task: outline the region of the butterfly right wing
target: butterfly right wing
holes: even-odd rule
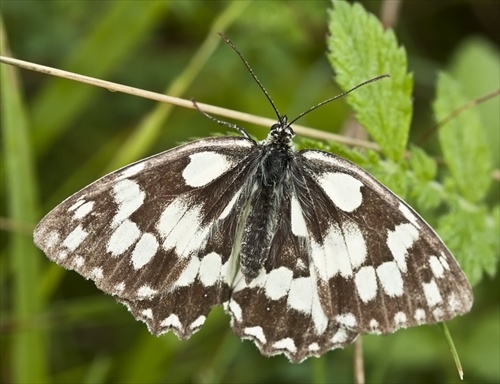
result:
[[[268,356],[283,353],[293,362],[297,363],[311,356],[318,356],[329,350],[347,346],[361,333],[390,333],[400,328],[444,321],[469,311],[473,301],[471,287],[456,261],[434,231],[405,203],[358,166],[334,155],[320,151],[308,150],[297,153],[295,165],[290,168],[289,179],[293,181],[285,191],[286,197],[280,207],[279,222],[264,270],[248,285],[239,273],[227,309],[231,315],[233,328],[240,337],[253,340],[263,354]]]

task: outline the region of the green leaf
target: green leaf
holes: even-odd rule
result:
[[[436,176],[437,172],[437,165],[435,160],[426,154],[424,150],[418,147],[412,146],[411,151],[410,165],[416,177],[420,181],[425,181],[434,180]]]
[[[454,78],[460,82],[465,93],[469,99],[472,99],[483,96],[500,88],[500,55],[497,47],[481,37],[475,36],[462,42],[457,49],[451,61],[449,69]],[[500,115],[498,111],[499,103],[497,95],[496,98],[474,106],[480,115],[483,126],[487,134],[492,160],[496,167],[500,167]]]
[[[407,173],[410,180],[409,196],[414,199],[419,210],[431,210],[437,208],[443,201],[443,187],[435,180],[437,173],[437,165],[435,160],[426,154],[424,150],[418,147],[412,146],[411,151],[411,156],[409,160],[409,165],[412,172]]]
[[[397,162],[390,160],[382,161],[378,164],[368,167],[369,172],[374,176],[384,185],[401,198],[405,199],[409,191],[409,182],[408,171],[405,163]]]
[[[369,165],[369,160],[366,154],[358,150],[354,150],[342,144],[335,142],[329,142],[327,143],[311,139],[305,138],[301,138],[296,145],[300,149],[315,149],[332,153],[338,156],[342,157],[351,161],[362,167]],[[376,160],[376,164],[380,162],[380,157],[378,156]]]
[[[499,238],[498,236],[499,230],[498,222],[499,210],[497,206],[491,215],[486,206],[473,207],[464,202],[456,204],[453,202],[451,211],[440,218],[437,230],[447,245],[454,254],[469,279],[470,283],[474,285],[481,281],[484,273],[494,276],[499,258]]]
[[[382,74],[388,74],[392,77],[366,86],[348,95],[347,101],[355,111],[358,120],[381,147],[385,155],[396,161],[402,158],[407,142],[412,112],[412,101],[413,77],[407,71],[407,57],[404,49],[398,46],[393,30],[384,31],[379,19],[368,13],[358,4],[351,5],[346,2],[333,1],[333,10],[329,12],[329,32],[328,43],[329,53],[328,57],[335,72],[337,83],[346,90],[364,81]]]
[[[439,130],[439,139],[445,161],[454,179],[461,194],[471,202],[478,202],[485,196],[490,186],[492,167],[488,144],[476,110],[471,107],[452,119]],[[442,121],[468,101],[462,92],[458,83],[448,75],[444,73],[440,73],[438,78],[437,95],[433,105],[437,121]]]
[[[434,181],[422,181],[416,180],[412,184],[410,190],[410,196],[415,200],[415,204],[418,208],[419,211],[422,215],[424,210],[433,210],[437,208],[443,201],[444,197],[444,193],[442,185]]]

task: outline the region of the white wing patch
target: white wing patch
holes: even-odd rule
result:
[[[146,284],[142,286],[137,290],[137,295],[141,298],[149,298],[155,295],[158,291],[151,288],[149,285]]]
[[[247,327],[244,329],[244,333],[249,336],[251,336],[258,340],[260,343],[265,344],[267,341],[263,330],[262,327],[258,326],[254,326],[252,327]]]
[[[68,250],[73,251],[86,239],[89,234],[89,233],[82,228],[80,224],[67,236],[63,242],[63,244]]]
[[[357,325],[357,321],[355,316],[351,313],[344,313],[346,314],[337,315],[335,319],[339,324],[344,325],[344,326],[349,328],[353,328]]]
[[[199,269],[199,278],[202,284],[207,287],[212,286],[218,282],[221,277],[222,265],[222,261],[221,256],[214,252],[209,253],[209,254],[202,258]]]
[[[397,326],[402,327],[404,327],[407,321],[407,318],[405,313],[400,311],[396,313],[394,317],[394,322]]]
[[[181,329],[183,328],[182,324],[179,319],[179,317],[175,314],[171,314],[160,323],[161,326],[166,327],[171,327],[177,329]]]
[[[68,211],[72,212],[85,203],[85,201],[84,197],[80,197],[75,203],[68,208]]]
[[[363,199],[360,188],[364,185],[361,181],[345,173],[332,172],[330,173],[325,173],[319,177],[318,182],[327,195],[338,208],[346,212],[352,212],[358,208],[361,204]]]
[[[76,208],[73,215],[73,219],[80,220],[90,213],[93,209],[94,205],[94,201],[88,201]]]
[[[420,228],[417,218],[411,211],[404,203],[400,202],[399,205],[399,210],[403,213],[404,217],[412,223],[416,228]]]
[[[144,170],[146,164],[145,160],[141,162],[137,163],[127,167],[127,168],[120,173],[119,178],[122,179],[128,178],[133,176],[139,173]]]
[[[124,220],[121,224],[113,233],[110,238],[107,244],[107,251],[111,253],[114,257],[122,254],[128,250],[137,240],[140,237],[141,233],[137,225],[129,220]]]
[[[219,215],[219,220],[225,219],[229,214],[233,208],[239,197],[242,191],[241,188],[232,198],[224,209],[220,216]]]
[[[194,187],[201,187],[206,185],[213,181],[229,170],[232,167],[232,163],[227,156],[214,152],[204,151],[206,152],[200,152],[189,156],[190,162],[185,168],[182,175],[187,185]]]
[[[403,281],[401,273],[396,263],[392,261],[383,263],[376,269],[378,277],[382,287],[387,295],[392,296],[400,296],[404,293],[403,286]]]
[[[150,233],[144,233],[136,244],[134,249],[132,253],[132,262],[135,269],[137,270],[141,268],[148,263],[149,263],[156,253],[159,247],[159,243],[154,235]]]
[[[373,266],[364,266],[356,273],[355,278],[355,284],[359,295],[362,301],[366,303],[374,299],[376,296],[378,288],[375,270]]]
[[[435,256],[430,256],[429,260],[429,264],[434,276],[437,278],[440,278],[444,276],[445,270],[443,265],[439,259]]]
[[[128,218],[133,213],[140,208],[143,203],[145,198],[145,194],[137,183],[129,179],[125,179],[116,183],[116,184],[113,188],[114,198],[118,206],[118,210],[113,218],[112,223],[113,226],[119,225],[123,220]]]
[[[292,353],[295,353],[297,349],[293,340],[294,339],[288,338],[284,338],[273,343],[273,347],[278,350],[286,350]]]
[[[265,287],[266,296],[273,300],[277,300],[285,296],[289,292],[291,284],[293,277],[293,271],[285,267],[280,267],[280,268],[272,270],[267,276],[264,287]]]
[[[423,283],[423,289],[427,303],[429,307],[433,307],[442,302],[442,297],[440,293],[439,289],[435,281],[436,280],[432,280],[428,283]]]
[[[426,313],[424,309],[420,308],[417,308],[415,311],[414,317],[417,322],[418,323],[420,324],[424,322],[426,317]]]
[[[166,250],[174,249],[177,254],[182,257],[187,257],[192,256],[194,252],[200,249],[208,234],[209,228],[201,225],[201,206],[189,207],[181,198],[177,198],[167,206],[161,215],[157,225],[157,229],[163,238],[163,248]]]
[[[198,329],[204,324],[206,320],[206,316],[201,315],[194,321],[190,324],[189,328],[193,330]]]
[[[404,273],[407,271],[406,259],[409,250],[415,242],[419,237],[419,232],[414,225],[409,223],[397,225],[394,231],[388,231],[387,244],[400,270]]]
[[[304,236],[302,237],[308,236],[307,226],[305,220],[303,216],[302,209],[298,200],[295,194],[290,198],[291,210],[291,228],[294,235],[299,236]]]

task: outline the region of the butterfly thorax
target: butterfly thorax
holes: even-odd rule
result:
[[[241,247],[240,262],[243,275],[248,283],[258,276],[260,271],[268,261],[272,263],[269,259],[271,248],[271,244],[281,219],[281,212],[279,208],[283,206],[284,200],[288,198],[290,186],[290,169],[296,155],[292,140],[294,133],[286,121],[286,117],[281,117],[279,123],[272,126],[268,138],[259,144],[258,164],[253,181],[255,188],[248,204],[248,215],[245,220]]]

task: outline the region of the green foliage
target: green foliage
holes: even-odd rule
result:
[[[491,159],[485,133],[480,123],[478,113],[473,109],[469,109],[455,117],[439,130],[439,139],[446,164],[456,184],[460,194],[473,203],[477,202],[484,198],[490,187],[492,170]],[[465,104],[467,100],[457,83],[448,75],[441,73],[438,78],[437,95],[434,104],[434,109],[437,121],[443,121],[455,110]]]
[[[394,160],[401,159],[406,147],[412,113],[412,101],[413,77],[407,71],[407,57],[404,49],[398,46],[394,32],[390,30],[385,31],[377,18],[366,12],[360,4],[351,5],[347,2],[333,1],[333,9],[330,14],[328,45],[330,62],[335,71],[335,80],[345,91],[368,79],[388,73],[391,77],[351,93],[348,97],[348,102],[355,112],[357,120],[361,123],[380,146],[387,157]]]
[[[494,91],[498,89],[500,82],[500,55],[497,47],[478,35],[464,40],[458,47],[450,62],[449,68],[449,72],[453,78],[459,82],[461,89],[463,89],[467,99],[477,98]],[[474,110],[480,115],[481,127],[486,133],[489,150],[493,163],[496,168],[500,168],[500,118],[498,97],[494,99],[474,107]]]
[[[448,246],[455,254],[460,256],[460,260],[461,266],[466,273],[471,284],[475,285],[480,282],[485,272],[491,276],[495,275],[498,261],[499,239],[500,228],[498,225],[498,206],[492,211],[483,205],[477,206],[473,206],[463,201],[452,202],[449,212],[440,217],[437,229],[440,235],[445,239]]]
[[[411,168],[414,173],[416,178],[420,181],[431,181],[436,177],[437,173],[437,166],[436,162],[433,158],[426,154],[426,152],[420,148],[412,145],[411,150],[411,157],[409,161]]]
[[[30,143],[28,118],[17,73],[13,68],[2,65],[0,69],[1,115],[2,186],[5,179],[7,215],[13,221],[19,223],[36,221],[37,215],[38,195],[34,167],[34,158]],[[39,329],[25,326],[41,314],[44,303],[38,292],[32,290],[32,282],[36,280],[40,273],[40,260],[37,256],[37,252],[33,247],[31,236],[27,236],[23,233],[14,233],[6,247],[2,250],[11,262],[9,266],[15,277],[15,293],[12,298],[12,315],[21,323],[21,330],[13,336],[11,352],[13,356],[12,378],[18,382],[36,382],[46,380],[48,364],[45,353],[46,335]],[[0,24],[0,55],[9,54],[7,43],[2,24]],[[7,268],[5,256],[2,256],[2,269]],[[30,369],[26,369],[25,361],[31,361]]]
[[[449,247],[458,257],[472,284],[480,282],[485,272],[492,276],[496,273],[499,254],[499,232],[498,221],[494,218],[495,210],[491,210],[484,202],[491,185],[492,163],[490,150],[493,146],[488,141],[477,110],[472,108],[453,118],[440,128],[439,135],[440,144],[449,173],[445,177],[446,201],[450,210],[440,218],[438,230]],[[467,100],[458,83],[446,73],[439,73],[436,99],[433,104],[437,122],[444,121],[458,108],[465,104]]]

